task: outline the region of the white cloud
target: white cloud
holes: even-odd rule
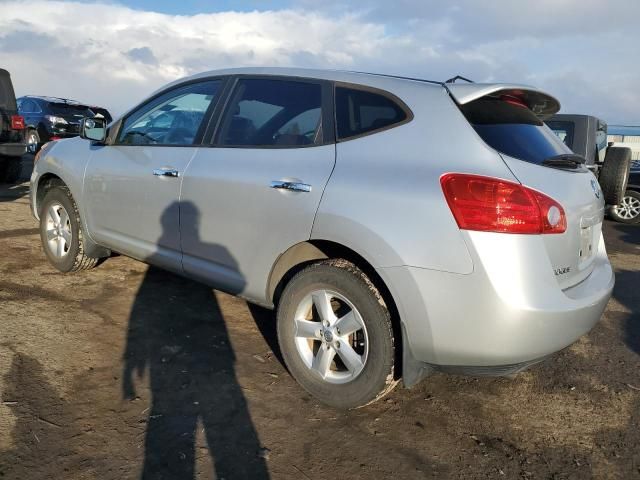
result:
[[[120,113],[163,84],[195,72],[232,66],[287,65],[356,69],[443,79],[459,74],[481,81],[503,81],[533,83],[544,87],[560,98],[567,109],[600,115],[611,122],[640,122],[639,101],[640,68],[632,61],[639,38],[632,21],[640,11],[640,4],[614,0],[605,4],[595,0],[543,0],[527,3],[498,0],[490,3],[462,0],[454,5],[428,0],[371,1],[365,6],[341,2],[298,0],[292,9],[272,11],[234,12],[179,16],[134,10],[118,4],[3,0],[0,21],[0,65],[12,73],[17,92],[63,96],[105,106]]]

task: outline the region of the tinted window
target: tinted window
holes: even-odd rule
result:
[[[368,91],[339,87],[336,90],[336,115],[338,139],[344,139],[385,128],[404,121],[407,117],[407,113],[395,102],[390,97]]]
[[[570,149],[528,108],[515,102],[491,97],[484,97],[462,106],[461,110],[477,132],[488,145],[500,152],[512,157],[538,164],[542,163],[545,159],[560,154],[571,153]]]
[[[19,109],[25,113],[32,113],[40,111],[39,107],[37,105],[33,100],[28,99],[24,99],[20,101],[19,105]]]
[[[129,115],[125,121],[119,135],[119,142],[123,144],[140,145],[156,144],[171,145],[192,145],[202,124],[206,112],[217,94],[221,82],[216,80],[192,84],[169,91]]]
[[[322,143],[321,124],[321,102],[322,96],[320,84],[293,81],[260,79],[240,79],[237,85],[223,121],[220,136],[220,144],[226,146],[248,146],[259,147],[264,146],[287,147],[312,145]]]
[[[560,140],[571,149],[573,145],[574,131],[575,126],[572,122],[560,121],[548,121],[547,124]]]
[[[78,117],[93,116],[93,112],[87,107],[82,105],[73,105],[62,103],[58,103],[50,102],[48,105],[48,110],[51,114],[59,116],[76,116]]]

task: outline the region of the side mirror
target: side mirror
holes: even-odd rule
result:
[[[105,119],[97,117],[90,118],[84,117],[80,125],[80,136],[82,138],[103,143],[106,139],[107,133],[107,127]]]

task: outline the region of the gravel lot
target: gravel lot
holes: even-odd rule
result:
[[[28,210],[28,185],[0,188],[0,479],[152,479],[267,478],[281,479],[424,478],[540,478],[545,479],[640,478],[640,227],[605,223],[605,237],[617,274],[616,290],[602,320],[590,334],[550,360],[513,378],[473,378],[436,374],[411,390],[399,388],[378,404],[344,413],[319,405],[292,380],[278,359],[272,313],[201,285],[117,255],[91,271],[74,275],[60,275],[49,266],[42,252],[36,224]]]

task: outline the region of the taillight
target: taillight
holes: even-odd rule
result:
[[[11,129],[14,130],[23,130],[25,127],[24,117],[23,117],[19,115],[12,115],[11,118]]]
[[[563,208],[558,202],[539,192],[514,182],[476,175],[450,173],[441,176],[441,185],[446,199],[459,227],[468,230],[522,234],[554,234],[566,232],[566,216]]]
[[[526,108],[528,109],[529,108],[527,104],[520,98],[516,96],[512,95],[500,95],[500,100],[515,106]]]

